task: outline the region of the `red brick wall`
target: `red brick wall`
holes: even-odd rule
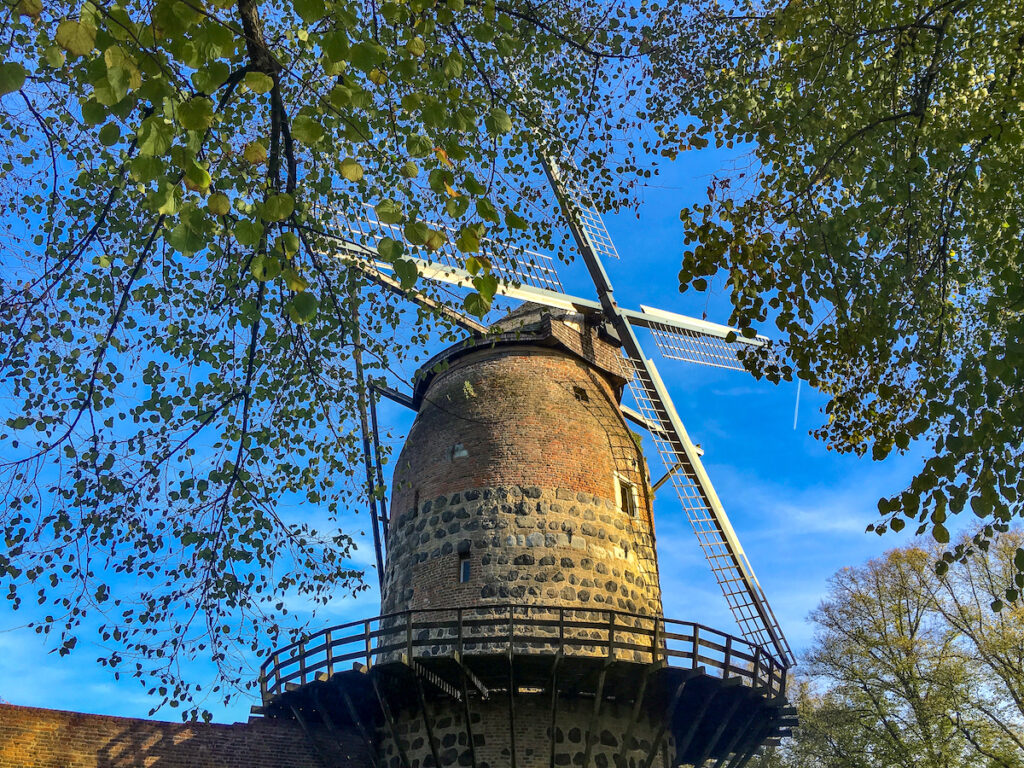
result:
[[[293,721],[262,719],[230,725],[193,723],[189,724],[103,716],[0,704],[0,768],[206,768],[320,768],[322,763],[299,725]],[[329,751],[332,766],[339,768],[367,768],[371,765],[363,743],[355,732],[342,732],[342,746],[327,734],[314,729],[320,748]]]
[[[583,361],[564,352],[537,347],[507,346],[468,354],[433,379],[396,465],[392,504],[392,527],[399,516],[413,508],[416,502],[472,488],[521,485],[567,489],[615,501],[617,497],[614,480],[616,470],[640,488],[640,503],[650,521],[643,458],[618,410],[617,394],[604,376]],[[577,387],[585,392],[586,401],[577,399]],[[458,445],[466,456],[452,454]]]

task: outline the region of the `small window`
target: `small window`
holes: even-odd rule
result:
[[[617,477],[619,496],[619,505],[621,510],[632,517],[637,517],[638,503],[636,489],[635,485],[627,481],[620,477]]]
[[[573,386],[573,393],[576,400],[583,402],[589,402],[589,396],[587,392],[584,388],[577,386]]]
[[[464,583],[469,582],[471,573],[470,559],[468,554],[461,554],[459,562],[459,582]]]

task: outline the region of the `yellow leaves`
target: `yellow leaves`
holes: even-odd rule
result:
[[[387,82],[388,79],[386,74],[377,68],[372,68],[368,74],[368,78],[376,85],[382,85]]]
[[[353,182],[357,182],[361,180],[364,174],[362,166],[353,158],[347,157],[340,163],[340,171],[342,176],[347,180]]]
[[[453,163],[450,160],[446,151],[439,147],[435,147],[433,151],[439,161],[446,166],[450,168],[454,167]]]
[[[96,28],[82,22],[70,20],[65,20],[58,25],[55,36],[55,42],[70,54],[74,56],[84,56],[92,51],[95,44]]]
[[[415,37],[406,44],[406,49],[413,57],[421,57],[425,54],[426,46],[424,40],[420,37]]]
[[[448,195],[453,198],[458,198],[462,196],[459,192],[454,189],[449,183],[445,182],[444,185],[445,190]]]
[[[19,0],[14,8],[14,13],[19,16],[26,16],[36,20],[42,13],[43,5],[41,0]]]
[[[243,156],[246,161],[254,165],[261,165],[267,161],[267,148],[261,141],[254,141],[247,144],[243,151]]]
[[[286,268],[282,274],[289,290],[300,293],[306,290],[309,285],[308,281],[304,278],[293,268]]]

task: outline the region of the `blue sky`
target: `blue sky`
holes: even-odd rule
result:
[[[919,455],[895,456],[882,463],[830,453],[807,433],[822,421],[822,396],[803,386],[794,430],[797,385],[757,382],[748,375],[660,359],[651,340],[642,337],[649,356],[654,357],[692,439],[705,449],[704,463],[787,636],[798,655],[807,646],[813,631],[806,617],[826,593],[828,577],[838,569],[861,562],[907,540],[907,536],[865,534],[865,526],[876,519],[877,498],[901,490],[919,465]],[[709,176],[724,160],[717,152],[684,154],[644,191],[638,215],[627,211],[606,221],[623,259],[606,264],[621,304],[631,308],[643,304],[699,317],[706,308],[709,321],[725,322],[729,313],[719,281],[709,294],[679,293],[676,280],[682,249],[682,230],[677,211],[690,201],[702,199]],[[11,703],[145,718],[152,702],[134,680],[115,681],[108,671],[95,664],[96,649],[83,642],[72,656],[61,659],[31,631],[22,627],[28,616],[3,608],[0,628],[0,696]],[[701,622],[732,633],[737,629],[668,484],[656,498],[655,511],[665,613],[668,617]],[[374,588],[355,599],[339,600],[321,616],[325,625],[377,614],[378,595]],[[380,418],[399,438],[408,429],[413,414],[386,401],[381,405]],[[580,264],[562,269],[563,284],[570,293],[591,298],[594,292]],[[218,722],[246,720],[251,701],[240,698],[232,707],[211,707]],[[370,569],[373,549],[365,545],[357,557]],[[652,445],[647,446],[654,475],[660,475]],[[175,720],[174,710],[163,710],[155,717]],[[367,524],[363,516],[350,521],[353,528]],[[371,570],[367,581],[377,582]]]

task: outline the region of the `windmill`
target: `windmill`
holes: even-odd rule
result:
[[[501,250],[492,242],[481,241],[482,254],[491,262],[493,272],[500,280],[496,293],[508,298],[601,317],[606,331],[621,344],[625,367],[633,374],[627,389],[635,407],[622,404],[623,416],[649,432],[665,468],[665,476],[655,483],[655,489],[670,482],[689,521],[712,572],[745,639],[773,652],[785,667],[794,664],[793,654],[701,461],[701,450],[690,438],[652,359],[642,349],[635,328],[649,329],[661,354],[669,359],[734,370],[743,370],[736,350],[765,344],[762,337],[745,338],[726,326],[641,305],[638,311],[619,306],[601,258],[618,258],[617,250],[599,214],[573,194],[554,163],[543,157],[545,173],[565,215],[578,252],[594,284],[597,300],[570,295],[563,289],[551,256],[523,249]],[[473,333],[485,333],[488,329],[476,320],[422,294],[409,295],[392,274],[393,265],[380,260],[373,245],[384,237],[402,238],[399,227],[379,221],[369,208],[365,219],[339,221],[334,254],[357,266],[373,282],[443,314],[448,320]],[[449,243],[436,251],[411,257],[421,278],[461,288],[473,288],[473,276],[462,265],[462,258]],[[371,443],[365,403],[361,403],[364,443],[367,447],[366,471],[368,486],[383,483],[379,460],[375,470],[370,459]],[[386,535],[386,511],[372,503],[374,540],[379,570],[383,570],[381,548]],[[412,401],[394,390],[379,388],[380,393],[407,405]],[[373,427],[376,434],[376,415],[369,397]]]

